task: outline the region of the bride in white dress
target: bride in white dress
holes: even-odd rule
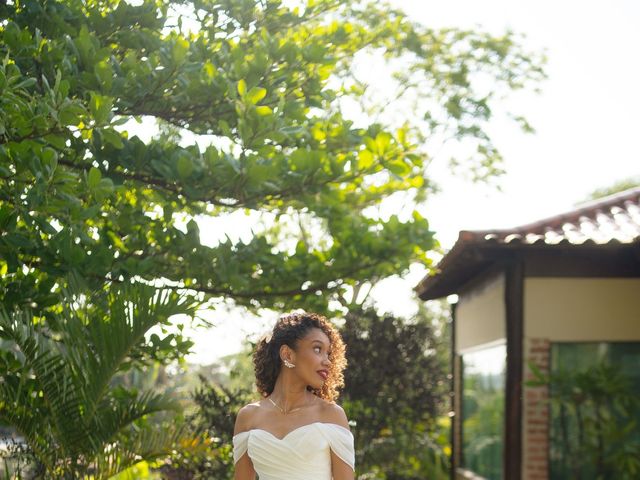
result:
[[[344,385],[343,372],[346,365],[344,344],[336,328],[323,316],[311,313],[294,313],[279,318],[270,335],[260,340],[253,357],[257,387],[263,398],[242,408],[237,415],[233,439],[235,470],[234,480],[255,480],[257,475],[260,480],[354,480],[354,441],[345,413],[335,402],[339,388]]]

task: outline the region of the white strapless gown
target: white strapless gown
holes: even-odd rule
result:
[[[353,469],[355,463],[354,440],[352,433],[346,428],[332,423],[315,422],[297,428],[288,433],[284,438],[280,439],[265,430],[255,429],[239,433],[233,437],[234,457],[234,464],[247,452],[260,480],[332,480],[330,449]]]

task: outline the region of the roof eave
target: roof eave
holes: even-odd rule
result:
[[[554,250],[578,251],[628,248],[640,248],[640,236],[629,243],[623,243],[615,240],[605,243],[596,243],[590,240],[576,245],[565,240],[555,244],[550,244],[540,241],[533,243],[528,243],[516,240],[506,243],[502,243],[492,240],[473,239],[473,235],[478,235],[485,232],[467,232],[463,232],[454,246],[438,265],[436,273],[428,274],[414,288],[420,299],[424,301],[436,299],[459,293],[465,285],[479,274],[493,267],[496,263],[507,261],[517,252],[527,251]]]

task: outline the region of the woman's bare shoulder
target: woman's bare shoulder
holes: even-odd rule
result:
[[[250,430],[254,425],[256,416],[259,412],[261,408],[261,400],[256,401],[248,404],[241,408],[238,412],[236,419],[234,430],[234,435],[242,432]]]
[[[321,411],[322,421],[326,423],[333,423],[344,427],[349,429],[349,425],[348,420],[343,408],[335,402],[321,399]]]

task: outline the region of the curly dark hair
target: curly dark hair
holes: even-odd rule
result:
[[[314,313],[303,312],[284,315],[277,321],[271,333],[260,339],[253,354],[253,360],[257,389],[264,398],[273,392],[276,380],[282,367],[282,363],[279,355],[280,347],[286,345],[295,350],[298,340],[302,339],[312,328],[319,328],[328,336],[331,346],[329,357],[331,363],[327,379],[320,389],[307,388],[314,394],[326,400],[335,401],[339,394],[339,389],[344,386],[344,377],[343,372],[347,363],[345,356],[346,347],[337,329],[324,316]]]

